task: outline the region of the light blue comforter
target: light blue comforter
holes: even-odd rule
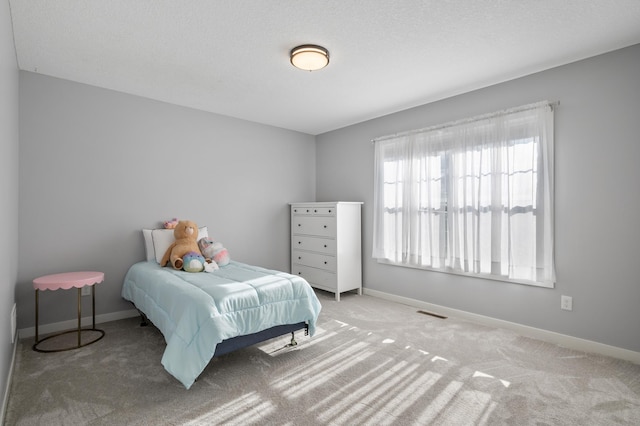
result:
[[[134,264],[126,274],[121,297],[134,303],[162,332],[167,344],[162,360],[163,367],[189,389],[213,356],[217,344],[229,338],[258,332],[277,325],[308,322],[310,335],[313,335],[321,306],[315,294],[307,282],[298,276],[245,264],[234,261],[212,273],[190,273],[160,266],[151,260]]]

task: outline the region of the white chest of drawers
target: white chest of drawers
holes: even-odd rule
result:
[[[305,278],[311,286],[335,293],[336,302],[340,300],[340,293],[352,290],[358,290],[358,294],[362,294],[361,212],[361,202],[310,202],[308,203],[291,203],[291,273]]]

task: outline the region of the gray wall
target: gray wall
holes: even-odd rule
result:
[[[27,72],[20,71],[20,196],[19,259],[17,296],[20,328],[34,326],[33,279],[41,275],[76,270],[98,270],[106,273],[106,281],[97,287],[97,314],[130,310],[132,306],[120,298],[122,280],[130,265],[145,258],[141,228],[158,226],[161,221],[175,217],[193,220],[208,227],[210,235],[225,245],[233,259],[272,268],[289,270],[289,219],[287,202],[315,199],[315,141],[313,136],[226,117]],[[41,325],[75,318],[75,294],[60,291],[43,293],[41,299]]]
[[[18,173],[18,97],[19,77],[13,38],[13,33],[8,1],[0,1],[0,223],[3,225],[0,232],[0,257],[3,261],[3,266],[0,270],[0,325],[0,360],[0,390],[4,399],[13,350],[9,325],[11,310],[15,300],[15,285],[17,280],[18,260]]]
[[[317,201],[336,200],[364,201],[363,217],[364,283],[367,288],[581,338],[640,352],[640,276],[637,269],[640,252],[640,228],[638,224],[640,205],[640,44],[600,56],[380,118],[321,135],[317,139]],[[378,264],[371,257],[373,212],[373,138],[529,103],[544,99],[562,102],[556,113],[556,194],[556,239],[557,284],[554,290]],[[560,295],[573,296],[573,312],[560,310]]]

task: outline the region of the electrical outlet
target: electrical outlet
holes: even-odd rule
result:
[[[572,309],[572,297],[563,295],[561,297],[561,309],[571,311]]]
[[[81,295],[83,296],[87,296],[91,295],[91,292],[92,286],[83,286],[81,290]]]

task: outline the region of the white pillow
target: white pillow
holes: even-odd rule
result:
[[[171,244],[175,241],[173,229],[142,229],[145,242],[146,261],[154,260],[158,263],[160,263],[165,253]],[[208,228],[205,226],[199,228],[198,239],[208,237]]]

